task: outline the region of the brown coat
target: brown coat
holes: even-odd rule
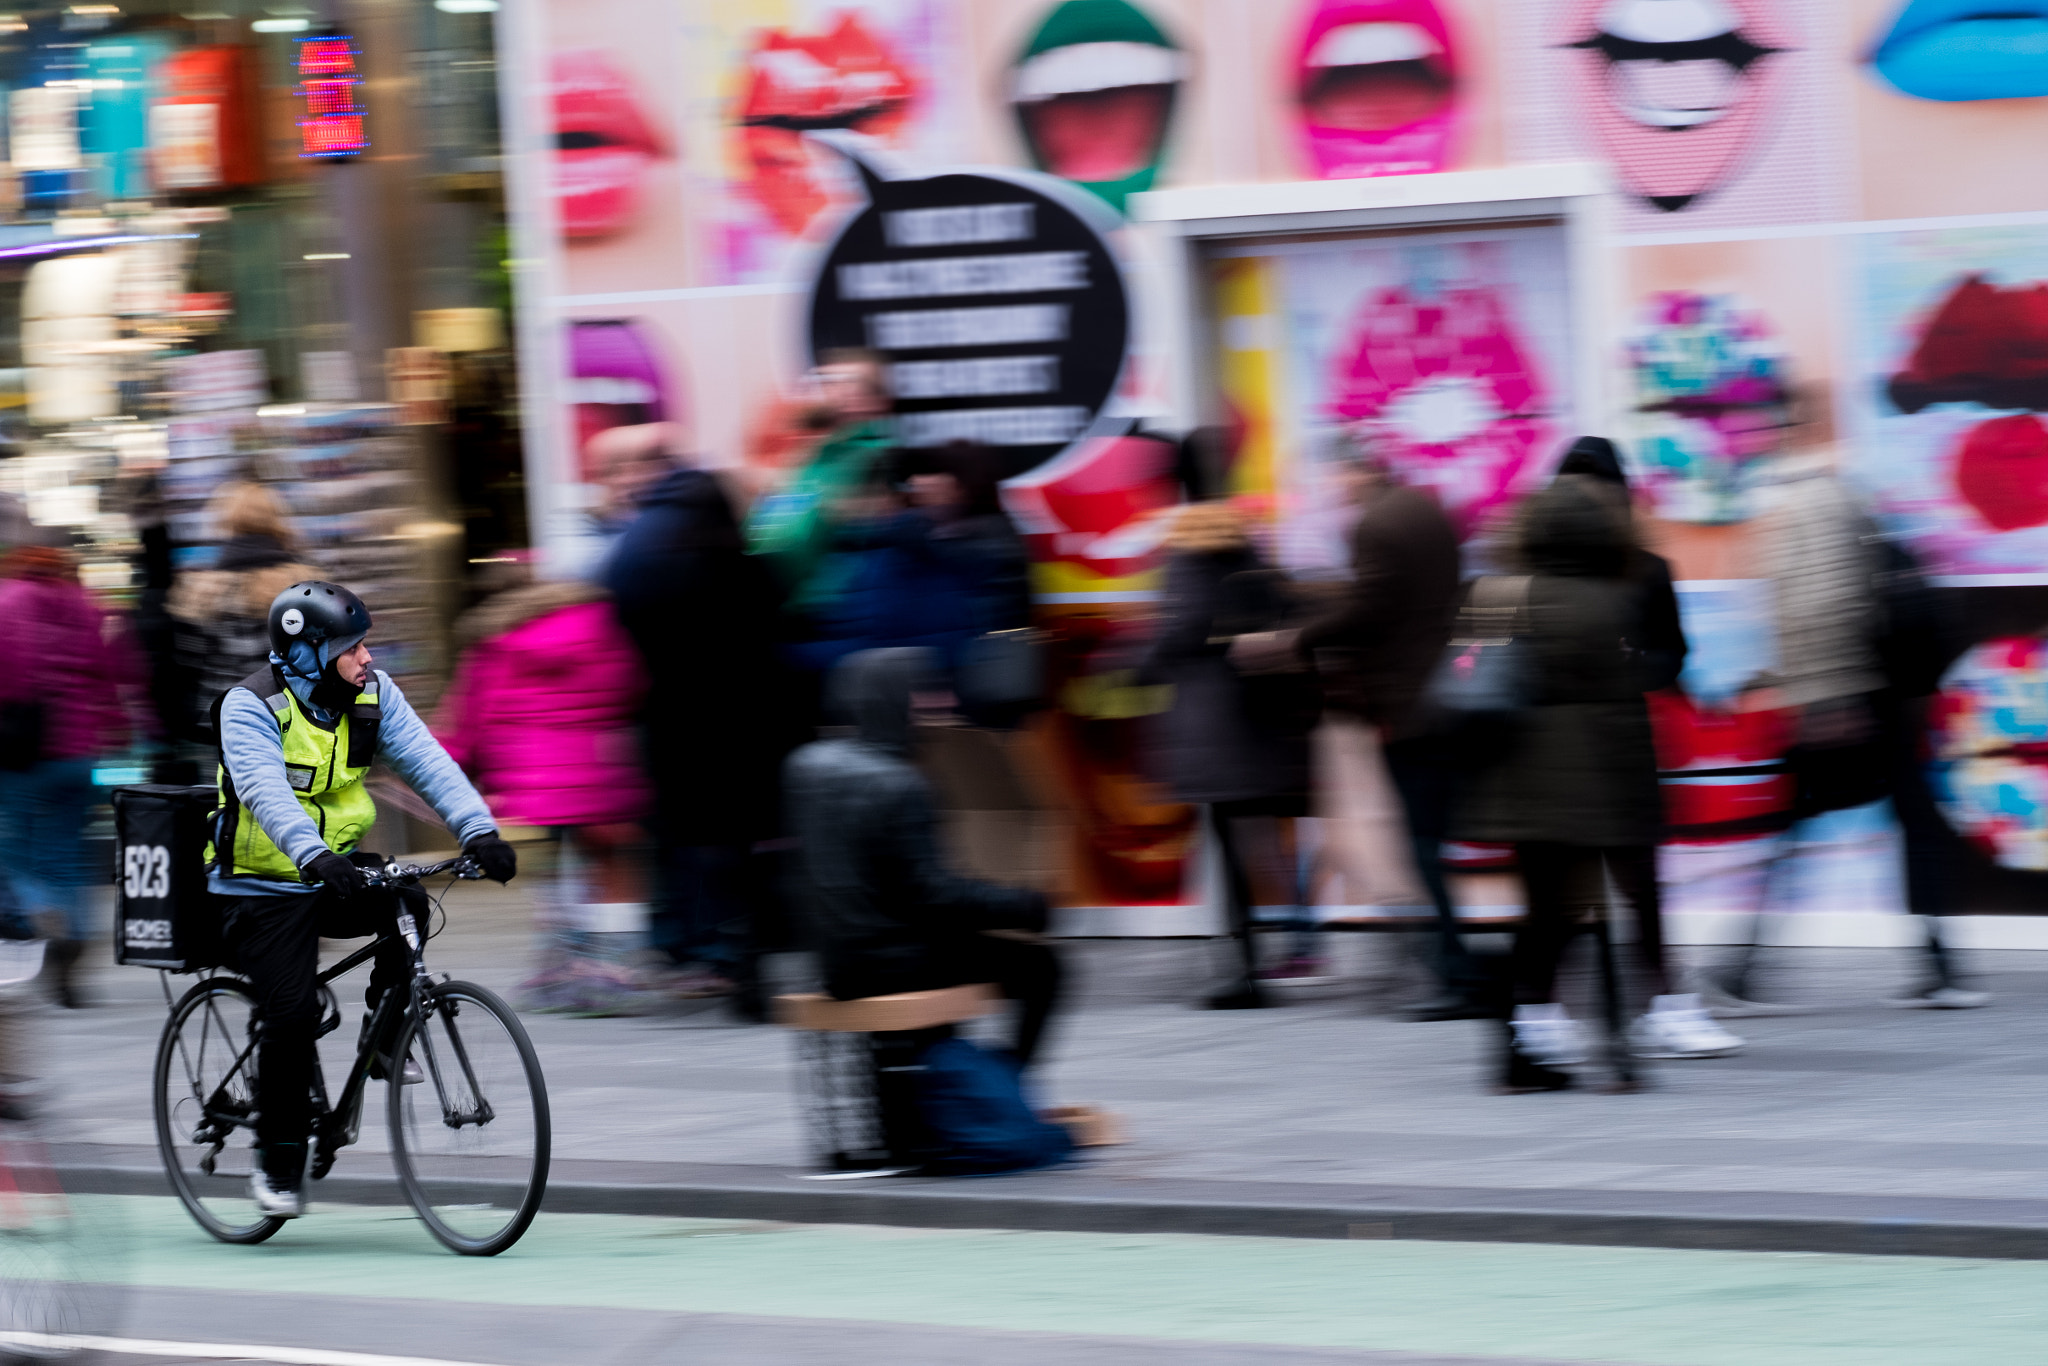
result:
[[[1431,494],[1394,485],[1376,492],[1364,507],[1352,534],[1352,582],[1346,594],[1302,630],[1299,641],[1323,680],[1326,706],[1385,728],[1391,738],[1401,735],[1412,719],[1416,702],[1447,645],[1457,608],[1461,569],[1458,538],[1454,526]]]

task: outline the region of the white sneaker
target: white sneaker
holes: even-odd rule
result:
[[[1701,1005],[1697,994],[1675,994],[1653,997],[1650,1011],[1636,1020],[1630,1031],[1630,1046],[1636,1057],[1650,1059],[1678,1059],[1728,1056],[1742,1051],[1745,1041],[1719,1025]]]
[[[1992,997],[1989,992],[1942,985],[1905,997],[1892,999],[1889,1003],[1900,1008],[1950,1009],[1968,1009],[1981,1007],[1989,1003]]]
[[[304,1202],[298,1190],[282,1190],[273,1188],[266,1173],[259,1168],[250,1174],[249,1193],[261,1213],[268,1217],[289,1219],[300,1217],[304,1212]]]
[[[1549,1004],[1516,1006],[1513,1023],[1517,1051],[1543,1066],[1558,1067],[1582,1064],[1588,1055],[1583,1029],[1565,1011],[1561,1004]]]
[[[39,974],[43,965],[48,942],[40,939],[24,940],[0,940],[0,987],[16,985],[33,979]]]

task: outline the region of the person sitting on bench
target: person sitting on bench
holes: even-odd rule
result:
[[[856,734],[813,742],[793,753],[784,769],[789,826],[798,843],[799,902],[809,944],[822,954],[826,991],[839,1001],[991,982],[1019,1006],[1013,1050],[1019,1066],[1030,1066],[1059,993],[1061,970],[1055,951],[1039,939],[1049,911],[1043,894],[962,876],[948,870],[936,844],[932,790],[912,761],[913,703],[945,698],[933,651],[915,647],[859,651],[840,662],[829,679],[828,705]]]

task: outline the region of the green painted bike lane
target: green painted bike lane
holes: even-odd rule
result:
[[[719,1313],[987,1329],[1674,1366],[1924,1366],[1928,1363],[2048,1361],[2048,1263],[1385,1241],[1346,1242],[1175,1235],[1117,1235],[766,1224],[648,1217],[543,1214],[519,1246],[495,1260],[451,1257],[402,1209],[315,1205],[312,1214],[259,1248],[226,1247],[205,1237],[170,1198],[80,1197],[123,1246],[110,1277],[134,1285],[523,1305]]]

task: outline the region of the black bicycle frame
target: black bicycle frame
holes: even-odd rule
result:
[[[362,1103],[378,1041],[395,1035],[399,1026],[392,1016],[426,1007],[431,982],[424,965],[424,944],[412,913],[399,911],[395,931],[381,934],[315,976],[317,985],[322,988],[370,960],[393,939],[406,942],[413,971],[404,989],[388,988],[380,998],[339,1098],[330,1104],[317,1052],[314,1059],[315,1113],[312,1174],[317,1179],[329,1170],[339,1149],[353,1144],[359,1135]],[[202,1101],[204,1122],[215,1127],[217,1144],[234,1128],[253,1126],[253,1118],[222,1113],[221,1098],[230,1084],[242,1073],[259,1044],[253,1037],[237,1056],[212,1095]],[[421,1030],[422,1049],[449,1128],[490,1119],[489,1105],[483,1101],[465,1050],[457,1037],[454,1048],[474,1094],[479,1094],[479,1113],[457,1112],[450,1109],[431,1041]]]

